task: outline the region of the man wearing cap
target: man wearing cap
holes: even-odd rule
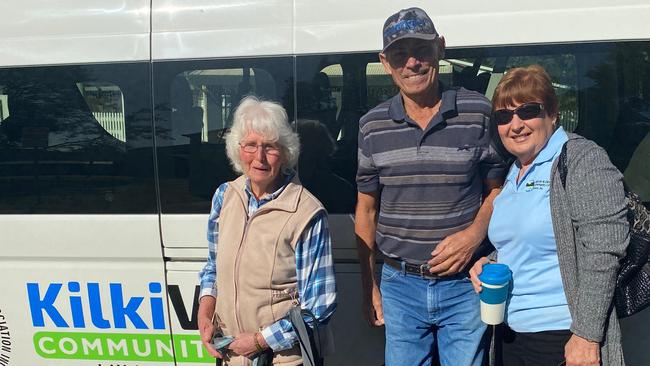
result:
[[[386,325],[386,366],[430,364],[437,344],[441,365],[478,365],[482,364],[485,326],[480,320],[479,299],[467,278],[467,271],[484,245],[492,204],[505,173],[505,164],[491,146],[488,130],[491,108],[490,102],[481,94],[463,89],[447,89],[438,84],[439,60],[444,57],[445,41],[437,32],[430,18],[421,8],[403,9],[387,19],[383,29],[383,49],[378,58],[399,89],[399,93],[370,111],[360,119],[357,183],[358,197],[355,226],[362,269],[365,315],[372,326]],[[379,286],[374,274],[375,246],[385,257]]]

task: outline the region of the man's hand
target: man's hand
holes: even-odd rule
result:
[[[500,191],[501,181],[499,180],[486,179],[483,183],[484,187],[484,199],[471,225],[465,229],[449,236],[440,242],[432,253],[432,259],[427,262],[430,268],[431,273],[443,276],[456,274],[464,268],[470,260],[475,251],[486,236],[489,223],[493,208],[493,201]]]
[[[215,331],[215,327],[212,321],[212,317],[215,310],[216,299],[211,296],[204,296],[200,299],[199,310],[197,315],[198,327],[202,343],[210,355],[216,358],[222,358],[222,356],[212,345],[212,339]]]
[[[565,346],[565,354],[566,366],[600,366],[600,347],[599,343],[591,341],[573,334]]]
[[[238,335],[228,347],[234,354],[243,356],[252,360],[259,352],[255,344],[255,340],[256,338],[262,348],[264,349],[269,348],[261,334],[255,333],[242,333]]]
[[[457,274],[460,271],[468,264],[474,252],[484,239],[484,235],[478,234],[471,226],[463,230],[448,236],[439,243],[431,254],[433,258],[427,262],[430,268],[429,271],[434,274],[445,276]]]
[[[371,291],[363,291],[368,295],[364,295],[363,304],[363,314],[367,321],[370,326],[378,327],[384,325],[383,311],[382,304],[381,293],[377,285],[373,284]]]

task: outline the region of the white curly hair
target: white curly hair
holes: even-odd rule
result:
[[[234,113],[233,125],[225,137],[227,155],[234,170],[243,174],[239,151],[242,140],[251,132],[264,136],[269,142],[278,144],[281,149],[282,165],[281,172],[286,173],[296,167],[300,151],[300,143],[298,135],[289,124],[286,110],[279,104],[274,102],[261,100],[254,96],[247,96],[241,100]]]

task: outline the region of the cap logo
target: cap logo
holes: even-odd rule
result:
[[[433,23],[427,14],[421,8],[410,8],[408,9],[403,9],[389,17],[384,23],[383,32],[383,48],[382,53],[391,44],[401,39],[407,38],[411,38],[427,40],[434,40],[438,35]]]
[[[386,37],[391,37],[397,33],[402,32],[415,32],[418,27],[426,28],[427,23],[423,20],[419,19],[412,19],[408,20],[404,20],[394,24],[384,31]]]

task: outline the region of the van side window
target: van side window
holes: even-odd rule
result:
[[[612,132],[610,143],[607,147],[611,160],[624,174],[626,183],[636,192],[647,205],[650,200],[650,50],[650,42],[630,42],[618,45],[616,52],[607,56],[606,62],[598,69],[594,71],[595,83],[591,88],[597,90],[611,91],[616,98],[614,106],[608,107],[614,109],[612,114],[616,124]],[[597,105],[601,100],[594,98],[591,108],[602,108]]]
[[[247,95],[254,95],[263,99],[283,103],[292,121],[293,82],[291,77],[292,65],[290,58],[269,58],[265,59],[247,59],[222,61],[160,62],[154,64],[156,139],[162,213],[209,213],[211,197],[219,185],[238,176],[232,169],[226,156],[224,136],[232,124],[233,113],[240,101]]]
[[[387,100],[398,93],[398,89],[393,82],[391,76],[386,73],[383,65],[379,62],[371,62],[366,65],[367,90],[368,96],[368,105],[370,106],[377,105]]]
[[[82,95],[91,112],[99,124],[112,136],[123,142],[126,142],[124,114],[124,102],[122,92],[118,86],[111,83],[98,81],[96,82],[81,82],[77,83],[77,87]]]
[[[539,64],[546,68],[554,82],[554,86],[560,102],[560,122],[567,131],[579,133],[595,141],[608,151],[611,160],[625,175],[626,182],[646,201],[650,201],[650,68],[650,42],[621,42],[615,43],[546,45],[450,49],[446,53],[448,58],[439,62],[440,82],[447,87],[462,87],[482,93],[491,98],[497,85],[505,73],[513,67]],[[335,151],[319,162],[319,182],[345,182],[355,188],[358,119],[369,110],[397,93],[397,89],[379,62],[376,53],[301,56],[297,57],[298,103],[298,118],[317,120],[326,126],[335,143]],[[336,120],[315,113],[308,93],[299,93],[315,89],[320,71],[327,75],[330,85],[336,85],[337,93],[333,93],[337,103]],[[311,190],[318,196],[333,213],[351,213],[353,209],[341,184],[312,184]],[[301,177],[308,187],[314,164],[304,163],[311,168],[301,171]],[[304,159],[314,159],[308,154]]]
[[[559,121],[566,131],[575,132],[593,140],[607,150],[611,160],[624,175],[626,181],[634,191],[639,193],[644,201],[650,201],[650,155],[648,134],[650,128],[650,62],[648,56],[650,42],[620,42],[615,43],[547,45],[485,48],[479,49],[454,49],[447,52],[450,63],[459,64],[452,60],[461,60],[467,64],[471,63],[477,73],[453,70],[455,74],[463,74],[473,77],[483,72],[491,74],[485,94],[491,98],[494,88],[502,76],[511,68],[536,64],[543,66],[552,78],[560,104]],[[454,80],[464,81],[462,77]]]
[[[377,54],[346,54],[344,55],[318,55],[297,57],[296,62],[298,132],[301,138],[302,148],[299,164],[300,179],[304,186],[316,195],[330,213],[352,213],[356,200],[356,183],[358,120],[367,110],[366,76],[365,72],[366,64]]]
[[[151,115],[149,105],[148,64],[138,64],[66,66],[0,69],[0,192],[0,214],[109,213],[155,213],[155,195],[153,187],[153,176],[151,126]]]
[[[0,124],[1,124],[3,120],[9,117],[8,100],[8,96],[5,94],[0,94]],[[0,90],[0,93],[4,93],[4,91]]]

